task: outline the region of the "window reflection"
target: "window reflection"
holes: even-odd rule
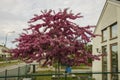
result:
[[[115,24],[111,25],[110,31],[110,35],[111,39],[114,38],[118,37],[117,36],[117,23],[113,23]]]
[[[102,41],[106,41],[107,39],[108,34],[107,33],[107,28],[103,30],[102,31]]]
[[[118,72],[118,48],[117,44],[112,44],[111,47],[111,60],[112,58],[111,63],[111,68],[112,72]],[[112,80],[118,80],[118,74],[112,73]]]
[[[103,72],[107,72],[107,46],[102,46],[102,52],[104,55],[102,58],[102,70]],[[102,80],[107,80],[107,74],[103,74],[102,76]]]

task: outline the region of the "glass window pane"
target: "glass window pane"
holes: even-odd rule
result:
[[[118,48],[117,44],[113,44],[112,46],[111,44],[111,58],[112,60],[111,61],[112,65],[111,66],[112,72],[118,72]],[[112,79],[114,80],[118,80],[118,74],[112,74]]]
[[[115,24],[111,26],[111,38],[113,38],[117,37],[117,24]]]
[[[102,70],[103,72],[107,72],[107,46],[102,46],[102,52],[104,55],[102,58]],[[102,76],[102,80],[107,80],[107,74],[103,74]]]
[[[106,41],[107,39],[108,34],[107,33],[107,29],[103,29],[105,30],[102,30],[102,41]]]

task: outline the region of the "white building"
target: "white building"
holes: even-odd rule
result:
[[[10,57],[10,54],[8,53],[3,52],[3,50],[7,50],[9,49],[1,45],[0,46],[0,58],[6,58]]]
[[[103,10],[101,14],[94,33],[97,34],[103,35],[101,37],[97,37],[93,39],[93,54],[98,54],[103,53],[107,55],[108,56],[103,56],[100,61],[94,61],[93,64],[92,71],[95,72],[117,72],[119,71],[120,73],[120,61],[119,63],[120,57],[120,0],[107,0],[104,6]],[[93,74],[93,78],[95,78],[97,80],[120,80],[120,74]]]

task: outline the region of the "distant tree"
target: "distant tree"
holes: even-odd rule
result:
[[[87,51],[92,52],[92,44],[88,44],[87,43],[86,48]],[[92,59],[90,57],[88,61],[91,65],[92,63]],[[91,53],[91,54],[92,54],[93,53]]]
[[[92,52],[92,44],[86,44],[86,50]]]
[[[35,14],[33,18],[28,22],[30,24],[29,27],[30,28],[24,29],[26,31],[20,35],[21,36],[14,41],[18,43],[18,44],[16,48],[9,50],[9,51],[12,55],[13,58],[19,58],[26,62],[31,62],[36,61],[41,62],[39,61],[45,60],[45,63],[44,61],[43,66],[49,64],[51,65],[52,63],[57,62],[63,65],[70,65],[68,66],[78,65],[82,64],[89,65],[89,59],[94,60],[99,60],[99,56],[101,55],[92,55],[92,54],[91,50],[86,50],[86,44],[90,42],[91,42],[91,37],[95,37],[96,35],[91,32],[93,31],[89,30],[94,26],[90,26],[82,27],[75,23],[73,22],[77,19],[83,17],[79,14],[81,13],[75,14],[73,14],[72,11],[68,11],[67,7],[66,9],[62,10],[60,10],[57,12],[56,12],[53,10],[47,10],[41,11],[41,14],[39,15]]]

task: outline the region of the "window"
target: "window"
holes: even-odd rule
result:
[[[102,42],[107,41],[107,28],[106,28],[102,30]]]
[[[110,26],[110,38],[112,39],[117,38],[117,22],[113,24]]]
[[[102,52],[104,55],[102,58],[102,72],[107,72],[107,46],[102,46]],[[102,80],[107,80],[107,74],[102,74]]]
[[[110,48],[111,50],[111,72],[118,72],[118,47],[116,42],[115,44],[111,44]],[[112,73],[112,77],[111,75],[112,79],[113,80],[120,80],[118,78],[118,74]]]

